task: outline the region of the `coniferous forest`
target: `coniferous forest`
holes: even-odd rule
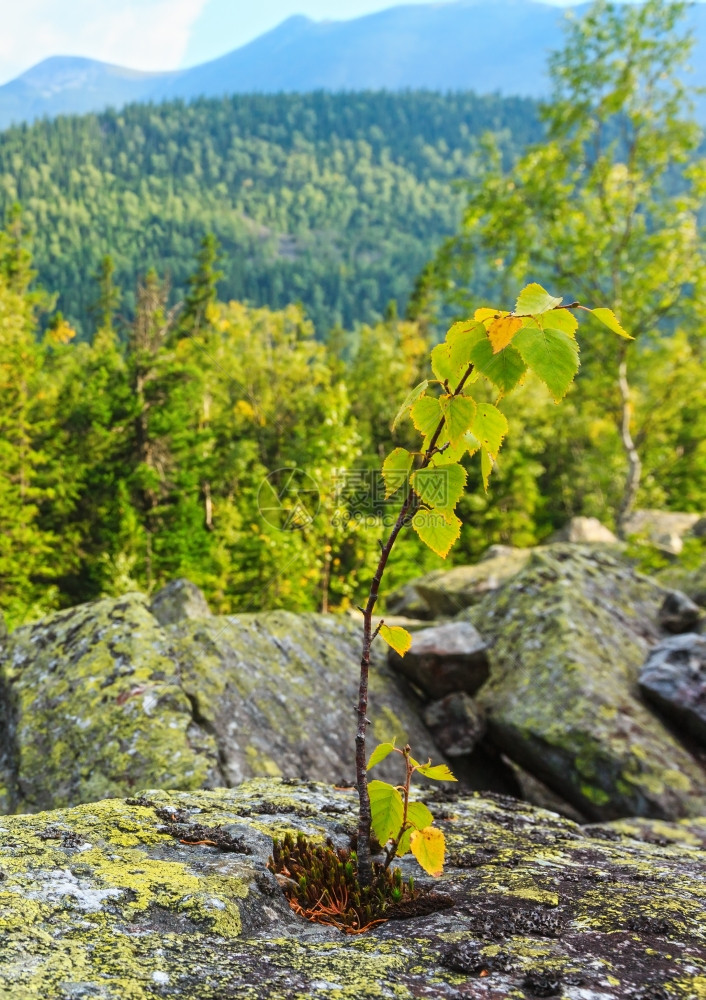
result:
[[[0,237],[0,600],[10,626],[56,608],[131,589],[152,591],[178,575],[194,580],[217,612],[273,607],[343,609],[355,605],[375,559],[384,501],[370,485],[393,440],[390,429],[403,389],[418,384],[425,356],[451,318],[465,318],[481,305],[510,309],[523,282],[540,281],[555,295],[609,306],[630,318],[634,340],[617,346],[596,328],[583,346],[581,373],[558,415],[539,382],[513,397],[505,372],[497,370],[487,398],[504,409],[511,431],[487,493],[475,457],[465,456],[469,479],[456,561],[476,559],[494,542],[525,547],[546,538],[574,514],[595,516],[622,533],[635,506],[701,512],[706,502],[703,318],[706,274],[701,217],[706,171],[684,87],[671,72],[688,54],[688,43],[678,41],[655,56],[638,21],[615,16],[615,45],[635,53],[635,85],[606,71],[592,92],[587,57],[555,63],[556,94],[543,111],[527,100],[430,93],[259,96],[148,106],[16,127],[0,135],[0,207],[7,221]],[[412,536],[390,565],[390,582],[401,582],[441,562]],[[286,469],[300,470],[298,488],[317,509],[283,532],[280,503]]]

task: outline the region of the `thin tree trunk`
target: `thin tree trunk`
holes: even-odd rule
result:
[[[642,465],[631,431],[632,413],[631,393],[627,373],[627,363],[625,351],[623,350],[619,366],[619,377],[618,381],[621,399],[621,424],[620,429],[621,441],[627,458],[628,468],[623,495],[618,513],[617,526],[619,537],[624,540],[626,533],[626,525],[634,506],[641,481]]]

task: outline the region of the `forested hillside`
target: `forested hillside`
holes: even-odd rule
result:
[[[392,298],[403,308],[418,272],[458,224],[465,195],[453,182],[472,176],[474,151],[486,130],[497,134],[507,160],[541,135],[535,103],[520,99],[414,92],[253,96],[129,108],[124,111],[65,118],[14,128],[0,134],[0,218],[17,201],[34,236],[34,256],[40,282],[58,295],[56,305],[84,337],[90,333],[89,306],[96,292],[90,279],[103,256],[110,253],[116,265],[115,282],[123,288],[122,309],[127,319],[134,315],[136,279],[151,267],[170,280],[172,302],[181,298],[203,234],[213,230],[224,249],[219,297],[279,308],[300,300],[320,335],[334,326],[379,319]]]

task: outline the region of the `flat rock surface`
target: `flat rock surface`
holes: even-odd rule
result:
[[[667,822],[642,820],[585,827],[509,798],[456,797],[444,791],[426,799],[448,839],[447,867],[433,886],[452,897],[452,908],[403,921],[389,921],[362,935],[350,936],[302,920],[292,912],[266,866],[272,832],[299,831],[345,844],[354,825],[356,794],[320,785],[267,779],[250,781],[234,790],[184,792],[149,791],[130,801],[111,800],[48,813],[1,818],[0,827],[0,995],[17,1000],[147,1000],[151,998],[275,1000],[390,998],[475,998],[487,1000],[557,996],[570,1000],[645,1000],[649,997],[701,998],[706,988],[706,820]],[[223,846],[183,842],[216,838]],[[404,860],[407,874],[417,866]]]
[[[536,550],[524,570],[468,614],[490,643],[491,676],[476,697],[487,716],[489,734],[500,750],[589,818],[608,819],[632,815],[670,818],[706,814],[706,770],[640,697],[637,676],[652,646],[662,637],[657,622],[665,591],[610,552],[588,547],[554,545]]]
[[[181,620],[176,624],[160,626],[143,594],[128,594],[64,611],[18,629],[0,645],[0,812],[33,811],[126,794],[149,783],[184,789],[233,785],[250,776],[301,775],[336,783],[354,778],[352,744],[361,642],[360,624],[345,617],[281,612]],[[371,684],[371,740],[409,740],[422,758],[443,759],[419,717],[417,708],[389,669],[381,642],[375,646]],[[383,762],[381,777],[399,779],[391,763]]]

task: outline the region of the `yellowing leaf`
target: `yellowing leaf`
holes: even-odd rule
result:
[[[437,765],[426,764],[417,766],[416,770],[425,777],[432,780],[447,781],[457,781],[457,780],[447,765],[443,764]]]
[[[426,872],[434,877],[438,877],[442,874],[445,855],[445,840],[443,832],[432,826],[419,830],[413,831],[410,840],[410,848],[420,865]]]
[[[487,340],[486,327],[481,323],[468,320],[454,324],[447,333],[446,340],[450,361],[455,371],[463,370],[471,361],[470,354],[475,345],[480,341]]]
[[[370,770],[388,756],[395,748],[395,744],[391,742],[379,744],[373,751],[367,765],[367,770]]]
[[[434,433],[441,419],[442,414],[438,399],[434,397],[422,397],[412,406],[411,415],[414,426],[426,437]]]
[[[463,493],[467,477],[466,471],[460,464],[443,464],[418,470],[411,478],[411,485],[424,504],[429,507],[453,510]]]
[[[443,414],[448,439],[453,444],[467,431],[471,428],[476,414],[476,402],[468,396],[460,395],[456,396],[444,395],[438,401]]]
[[[401,837],[397,847],[397,854],[401,857],[409,851],[412,832],[415,830],[421,830],[429,826],[433,823],[433,817],[427,806],[420,802],[412,802],[408,804],[407,821],[412,824]]]
[[[438,555],[444,559],[460,535],[461,522],[455,514],[432,510],[433,511],[419,511],[413,518],[412,525],[422,541]]]
[[[501,317],[509,315],[509,312],[487,307],[483,307],[476,310],[474,314],[474,318],[477,322],[485,324],[486,328],[492,322]]]
[[[413,389],[409,394],[400,408],[390,428],[394,431],[398,423],[418,399],[425,393],[429,383],[425,380]]]
[[[488,328],[488,337],[492,346],[494,354],[508,345],[518,331],[523,327],[524,323],[522,319],[510,316],[505,316],[493,321]]]
[[[563,298],[551,296],[540,284],[532,283],[525,287],[521,292],[517,300],[515,308],[515,313],[521,315],[537,315],[554,309],[561,304]]]
[[[472,429],[472,433],[491,456],[496,457],[500,449],[502,441],[508,430],[507,421],[503,413],[490,403],[480,403],[478,407],[475,420]]]
[[[398,834],[402,824],[404,808],[402,798],[398,790],[393,786],[385,782],[375,780],[368,782],[368,789],[371,807],[372,829],[380,844],[384,846],[390,838]]]
[[[622,326],[615,315],[613,311],[607,308],[600,307],[590,311],[599,321],[613,332],[626,339],[630,340],[634,339]]]
[[[515,339],[515,346],[527,364],[547,386],[555,401],[559,402],[567,392],[574,379],[579,367],[579,348],[575,339],[561,331],[546,329],[540,331],[528,328],[519,332]]]
[[[404,448],[395,448],[386,458],[382,467],[382,474],[386,489],[385,497],[389,498],[407,482],[412,467],[413,455]]]
[[[379,635],[393,650],[403,657],[410,648],[412,643],[412,637],[404,628],[397,626],[391,627],[383,624],[380,628]]]

